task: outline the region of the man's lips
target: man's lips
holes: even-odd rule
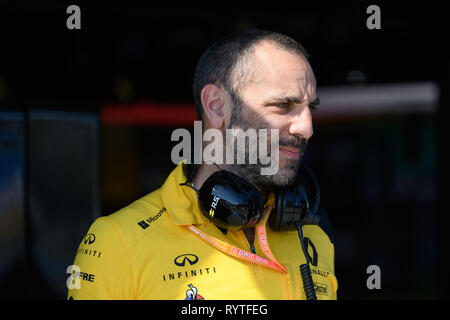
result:
[[[284,147],[280,147],[280,152],[281,152],[286,155],[293,158],[298,158],[300,154],[300,150],[301,149],[292,147],[286,146],[282,146]]]

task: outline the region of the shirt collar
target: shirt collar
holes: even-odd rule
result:
[[[186,165],[184,162],[180,162],[174,170],[170,174],[161,188],[161,198],[165,208],[175,224],[180,225],[203,224],[211,222],[201,213],[198,203],[196,191],[188,185],[183,184],[187,182]]]

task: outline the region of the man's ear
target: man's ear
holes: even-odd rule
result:
[[[204,116],[208,122],[211,127],[218,129],[222,127],[225,121],[225,97],[224,90],[220,87],[216,85],[212,84],[206,84],[201,91],[200,97],[203,106]]]

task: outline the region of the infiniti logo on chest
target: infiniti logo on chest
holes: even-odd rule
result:
[[[177,256],[174,260],[175,265],[183,267],[187,264],[185,263],[188,262],[188,264],[192,266],[193,265],[197,263],[199,259],[196,255],[192,254],[182,254],[184,255]]]
[[[94,234],[90,233],[86,235],[83,241],[85,243],[83,244],[87,244],[89,245],[95,242],[96,238]]]
[[[171,270],[168,273],[162,274],[162,281],[174,281],[192,278],[213,276],[217,273],[216,266],[198,266],[199,258],[196,254],[182,254],[173,259],[174,265],[185,268],[181,269]]]

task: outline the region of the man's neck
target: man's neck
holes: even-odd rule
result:
[[[204,164],[200,164],[196,170],[192,180],[196,189],[199,191],[205,181],[215,172],[219,170],[216,166],[212,165]]]

